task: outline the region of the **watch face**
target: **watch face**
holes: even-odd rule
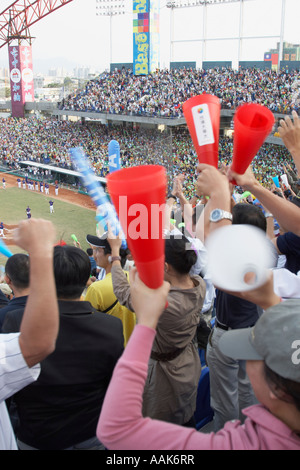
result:
[[[222,215],[222,211],[220,209],[216,209],[212,211],[211,216],[211,220],[215,222],[215,221],[219,221]]]

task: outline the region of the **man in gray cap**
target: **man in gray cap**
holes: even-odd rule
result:
[[[219,344],[222,353],[231,358],[247,361],[247,372],[257,399],[273,414],[285,417],[284,421],[290,428],[300,432],[300,300],[292,299],[280,303],[266,310],[253,328],[227,331],[222,337]]]
[[[229,357],[251,361],[264,361],[267,367],[280,376],[290,380],[300,382],[300,300],[296,299],[291,299],[270,308],[264,312],[253,328],[233,330],[226,332],[220,341],[220,347],[223,353]]]

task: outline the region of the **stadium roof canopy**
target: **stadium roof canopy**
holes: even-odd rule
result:
[[[53,172],[64,174],[72,176],[81,177],[81,173],[76,171],[66,169],[54,166],[39,163],[30,161],[21,161],[20,164],[34,167],[46,170]],[[97,181],[102,182],[100,183],[106,184],[106,179],[104,178],[95,176]]]

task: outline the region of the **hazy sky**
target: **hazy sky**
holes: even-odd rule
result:
[[[132,62],[132,0],[125,0],[126,15],[112,17],[112,47],[110,47],[110,19],[106,17],[96,16],[96,0],[74,0],[45,18],[30,28],[31,35],[35,38],[33,42],[33,61],[37,64],[42,60],[49,63],[49,67],[53,67],[57,58],[63,58],[67,66],[69,61],[80,66],[89,66],[101,71],[109,67],[110,58],[113,62]],[[207,41],[205,51],[201,43],[203,19],[203,6],[173,10],[173,22],[174,26],[172,56],[173,61],[196,61],[201,64],[202,56],[206,60],[230,60],[237,63],[238,51],[238,41],[227,39],[216,41]],[[249,0],[244,3],[245,10],[243,32],[244,37],[257,36],[278,36],[267,39],[244,39],[240,55],[241,60],[263,60],[263,54],[271,48],[275,48],[279,38],[281,23],[281,8],[282,0]],[[238,36],[239,14],[239,3],[212,5],[207,8],[207,37],[211,39],[218,37],[234,38]],[[171,51],[170,45],[171,31],[171,10],[166,7],[167,0],[161,0],[160,23],[161,32],[160,57],[161,67],[168,67]],[[286,0],[285,41],[300,44],[300,0]],[[0,66],[8,66],[7,45],[0,49]],[[14,2],[11,0],[0,0],[0,12]]]

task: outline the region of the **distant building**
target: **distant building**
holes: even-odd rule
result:
[[[34,89],[41,88],[43,88],[45,81],[45,77],[42,75],[38,75],[34,76]]]
[[[300,59],[300,45],[298,44],[294,45],[292,44],[284,43],[285,47],[283,49],[283,60],[286,61],[299,61]]]
[[[53,78],[64,78],[68,76],[68,72],[67,71],[65,68],[61,67],[62,68],[53,68],[48,71],[48,76]]]
[[[293,44],[285,42],[283,44],[283,51],[282,62],[287,63],[292,62],[296,62],[300,61],[300,44]],[[277,43],[277,48],[270,50],[264,54],[264,61],[272,61],[272,69],[277,70],[279,62],[280,43]]]
[[[95,70],[96,69],[92,69],[89,67],[78,67],[73,70],[73,76],[78,79],[88,80],[94,77],[98,74],[100,73]]]

